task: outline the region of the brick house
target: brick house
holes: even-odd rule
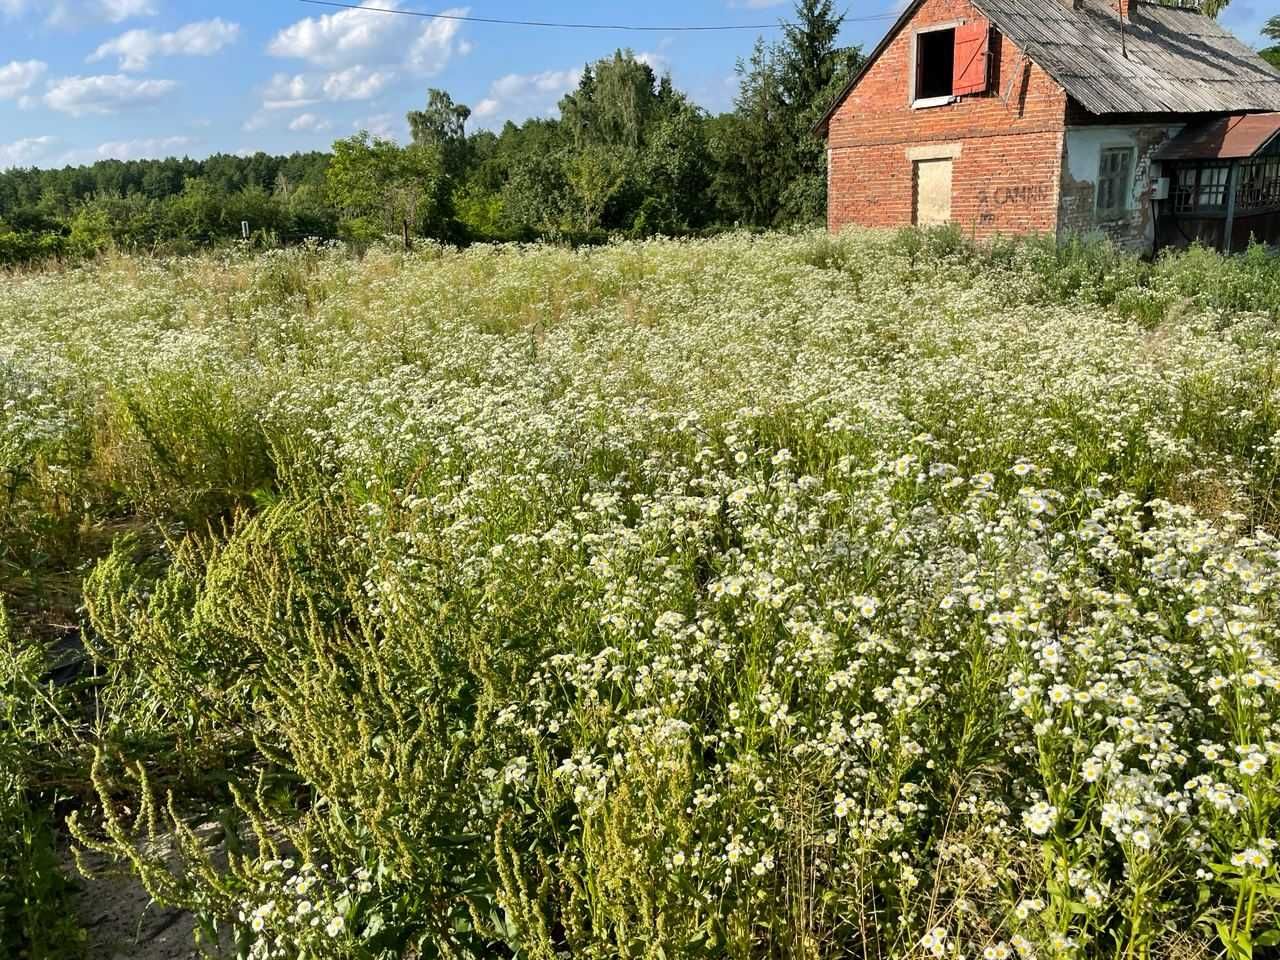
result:
[[[1222,248],[1241,247],[1253,235],[1272,243],[1280,240],[1280,73],[1213,20],[1192,9],[1121,0],[913,0],[817,126],[828,146],[828,227],[954,223],[978,237],[1037,231],[1059,235],[1102,232],[1124,247],[1144,252],[1197,239]]]

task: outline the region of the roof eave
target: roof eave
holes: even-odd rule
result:
[[[811,130],[815,135],[825,138],[828,134],[830,121],[866,73],[901,30],[911,19],[925,0],[912,0],[842,90],[834,99],[831,105]]]

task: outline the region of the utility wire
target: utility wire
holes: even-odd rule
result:
[[[505,19],[441,13],[435,13],[370,6],[333,0],[299,0],[299,2],[322,6],[433,19],[474,23],[551,28],[626,31],[663,32],[699,32],[774,29],[789,25],[783,22],[764,24],[705,25],[681,26],[656,26]],[[896,12],[866,16],[846,17],[847,22],[866,22],[898,19]]]

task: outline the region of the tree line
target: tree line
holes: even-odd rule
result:
[[[18,169],[0,173],[0,262],[89,254],[110,246],[142,250],[185,249],[240,237],[243,221],[264,243],[293,242],[312,236],[366,242],[389,233],[457,242],[546,238],[582,241],[613,235],[698,234],[736,225],[763,228],[818,221],[825,213],[825,152],[812,127],[861,62],[860,49],[837,45],[842,19],[829,0],[797,0],[795,11],[776,42],[759,41],[738,64],[739,89],[732,110],[713,116],[626,49],[585,66],[576,86],[560,100],[558,117],[509,122],[499,131],[467,131],[471,110],[443,90],[429,90],[424,107],[407,115],[412,140],[404,145],[363,132],[335,142],[331,152],[287,156],[217,154],[207,159],[113,160],[56,170]]]

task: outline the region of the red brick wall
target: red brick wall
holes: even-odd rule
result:
[[[913,149],[959,147],[953,162],[952,221],[980,237],[1012,232],[1056,231],[1062,167],[1062,148],[1068,97],[1063,89],[1008,40],[992,34],[993,80],[989,91],[945,106],[914,109],[908,103],[913,72],[913,31],[935,24],[983,17],[968,0],[926,0],[863,77],[830,121],[828,225],[833,231],[851,223],[867,226],[910,226],[913,218]]]

